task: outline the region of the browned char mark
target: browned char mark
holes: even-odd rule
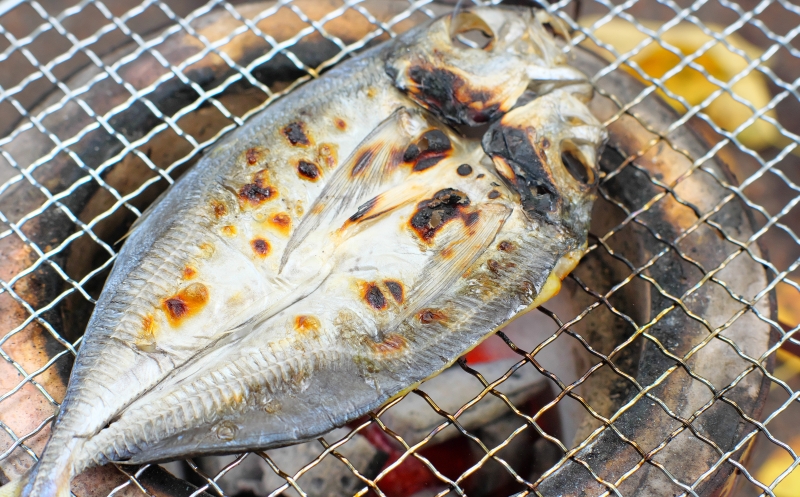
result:
[[[209,292],[207,287],[201,283],[193,283],[183,288],[175,295],[162,300],[162,308],[169,322],[173,325],[178,325],[182,320],[195,314],[201,310],[206,304],[209,298]]]
[[[387,288],[397,303],[403,303],[404,299],[404,289],[402,283],[392,280],[385,280],[384,282]]]
[[[478,211],[468,212],[470,201],[466,193],[449,188],[438,191],[431,199],[425,200],[417,204],[417,208],[410,220],[410,226],[425,243],[431,243],[438,231],[442,229],[449,221],[458,218],[462,219],[466,227],[471,227],[479,218]]]
[[[315,163],[304,160],[300,160],[298,163],[297,170],[300,177],[304,179],[309,181],[316,182],[319,178],[321,174],[319,167]]]
[[[305,123],[301,122],[292,122],[284,127],[281,132],[291,145],[296,146],[301,146],[306,147],[311,145],[311,140],[305,128]]]
[[[276,192],[275,188],[267,183],[267,169],[254,173],[253,181],[242,186],[238,192],[238,197],[241,203],[253,207],[257,206],[265,202],[275,196]]]
[[[365,301],[374,309],[379,310],[383,310],[387,308],[387,303],[385,297],[379,287],[374,283],[369,283],[365,286],[364,297]]]
[[[407,340],[401,335],[394,333],[389,333],[379,342],[374,342],[369,339],[368,343],[372,351],[377,355],[382,356],[391,355],[405,351],[408,347]]]
[[[270,250],[270,246],[266,239],[260,238],[256,238],[251,241],[251,247],[256,255],[261,258],[263,258],[267,256]]]
[[[433,129],[424,133],[417,142],[409,145],[403,155],[403,161],[407,163],[413,163],[412,170],[416,172],[423,171],[438,164],[443,159],[448,156],[452,149],[452,145],[450,140],[445,133],[437,129]]]
[[[496,98],[489,90],[473,88],[460,76],[449,70],[431,66],[427,64],[417,64],[409,67],[408,76],[413,85],[408,89],[423,105],[452,122],[474,125],[488,122],[495,117],[500,109],[499,103],[491,101]]]

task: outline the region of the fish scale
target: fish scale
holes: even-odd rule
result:
[[[584,106],[592,90],[584,75],[572,68],[548,29],[559,23],[540,10],[476,7],[436,19],[344,63],[270,106],[211,150],[138,219],[118,257],[90,321],[52,437],[39,463],[20,488],[22,496],[67,496],[72,475],[106,461],[140,463],[194,454],[236,452],[280,446],[313,438],[362,415],[443,370],[505,322],[551,297],[582,254],[595,185],[597,157],[606,133]],[[450,35],[473,28],[491,35],[493,42],[484,49],[456,45]],[[488,125],[484,141],[460,135],[457,128]],[[585,174],[576,176],[563,162],[562,150],[572,155]],[[513,149],[490,137],[512,137],[523,146]]]

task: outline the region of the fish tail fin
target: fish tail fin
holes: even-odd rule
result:
[[[20,497],[22,492],[23,488],[28,481],[29,475],[31,473],[28,473],[21,478],[17,480],[11,481],[0,487],[0,497]]]
[[[70,484],[73,474],[72,453],[78,442],[77,438],[60,436],[57,432],[48,442],[42,455],[36,466],[21,479],[17,482],[11,482],[17,485],[13,489],[9,489],[8,494],[0,493],[0,497],[71,497]],[[4,486],[0,491],[6,491]]]

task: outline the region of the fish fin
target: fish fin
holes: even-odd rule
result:
[[[340,216],[353,212],[367,200],[376,196],[383,189],[405,176],[401,174],[393,174],[400,166],[407,148],[424,131],[436,127],[431,120],[418,111],[414,111],[401,107],[385,120],[363,140],[335,172],[328,183],[307,211],[308,213],[301,221],[292,234],[282,255],[279,271],[283,269],[292,253],[310,234],[321,226],[330,225]]]
[[[440,188],[429,181],[419,180],[421,181],[406,181],[368,200],[359,206],[357,210],[350,217],[346,219],[337,232],[338,241],[343,241],[378,219],[407,204],[428,197]]]
[[[11,481],[0,487],[0,497],[20,497],[22,492],[23,488],[27,482],[28,474],[27,474],[18,480]]]
[[[463,224],[456,224],[443,232],[437,243],[436,253],[419,273],[419,277],[409,290],[407,300],[402,309],[383,332],[389,333],[396,328],[404,321],[420,312],[437,296],[453,285],[453,283],[465,273],[492,243],[512,211],[510,207],[497,203],[483,203],[471,214],[478,217],[472,222],[467,221]]]

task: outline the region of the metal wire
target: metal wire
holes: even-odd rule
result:
[[[619,485],[644,467],[653,467],[674,485],[675,494],[692,495],[721,468],[731,464],[740,474],[740,495],[785,495],[774,490],[798,468],[798,433],[772,431],[782,414],[798,408],[800,396],[796,379],[773,373],[769,365],[779,350],[800,346],[796,326],[778,323],[759,306],[779,284],[800,292],[797,276],[800,242],[793,219],[800,196],[800,186],[784,166],[798,150],[800,137],[774,116],[774,110],[792,99],[800,100],[800,79],[785,81],[767,63],[781,51],[800,64],[800,51],[795,47],[800,25],[781,35],[760,17],[769,8],[800,16],[800,8],[785,0],[764,0],[747,7],[725,0],[717,0],[735,18],[718,31],[703,22],[703,10],[711,0],[680,4],[672,0],[655,2],[670,18],[658,29],[641,22],[628,11],[644,0],[627,0],[617,5],[606,0],[562,0],[547,7],[575,31],[572,46],[589,42],[610,52],[614,58],[591,79],[596,84],[612,72],[626,69],[647,83],[636,98],[624,102],[597,85],[598,91],[618,106],[606,125],[637,116],[636,107],[660,91],[688,109],[664,131],[639,122],[652,133],[652,140],[603,178],[604,186],[630,168],[642,173],[661,192],[637,208],[623,203],[601,185],[600,196],[622,214],[622,222],[593,238],[588,251],[606,254],[629,269],[628,276],[608,289],[593,288],[574,274],[570,283],[593,303],[570,317],[544,308],[538,311],[553,322],[557,330],[532,350],[526,350],[500,331],[498,335],[519,359],[499,378],[487,378],[463,360],[461,366],[481,390],[459,408],[449,412],[422,386],[407,397],[396,399],[343,432],[336,432],[311,443],[319,449],[298,467],[282,468],[272,451],[242,454],[210,474],[203,465],[189,459],[184,466],[197,488],[191,495],[226,495],[226,481],[237,468],[254,462],[283,480],[269,495],[293,492],[308,496],[309,472],[328,461],[337,461],[358,481],[356,495],[385,495],[385,484],[404,464],[413,464],[441,489],[436,495],[465,495],[469,477],[503,471],[521,489],[517,495],[539,494],[539,485],[570,462],[581,465],[603,489],[602,495],[622,495]],[[71,298],[94,304],[93,291],[115,260],[117,247],[94,232],[126,211],[141,216],[142,202],[150,186],[173,182],[173,176],[216,141],[293,88],[381,38],[394,37],[405,20],[434,16],[434,0],[408,0],[404,9],[388,18],[378,13],[375,2],[345,0],[318,19],[306,13],[307,3],[279,0],[249,18],[228,1],[215,0],[187,9],[183,3],[157,0],[118,5],[107,0],[84,0],[65,8],[30,0],[0,4],[0,41],[5,40],[0,62],[28,68],[0,83],[0,106],[19,120],[0,140],[0,153],[11,173],[1,177],[0,196],[20,184],[31,184],[43,199],[37,208],[21,213],[0,212],[0,240],[21,242],[34,256],[34,262],[17,274],[0,275],[0,297],[14,302],[25,313],[11,329],[0,329],[0,356],[21,379],[0,393],[0,412],[17,402],[22,391],[42,396],[55,412],[58,395],[43,386],[57,362],[75,354],[81,338],[69,340],[48,316]],[[693,166],[668,182],[636,163],[694,118],[699,118],[721,137],[703,157],[685,155]],[[657,404],[677,425],[662,442],[646,447],[619,429],[617,422],[641,398]],[[671,441],[684,434],[695,438],[715,451],[716,462],[693,481],[681,481],[660,458]],[[639,461],[611,480],[602,476],[582,451],[609,430],[638,454]],[[442,420],[419,441],[406,440],[384,421],[387,411],[417,396]],[[604,367],[629,383],[638,392],[610,416],[591,406],[583,386]],[[691,368],[691,359],[711,343],[723,342],[746,364],[726,385],[716,384]],[[492,398],[501,400],[515,421],[514,428],[490,444],[463,423],[464,414]],[[32,323],[41,326],[61,347],[44,365],[30,372],[7,349]],[[735,447],[724,449],[694,423],[721,403],[734,408],[749,427]],[[553,387],[555,394],[530,414],[500,388],[522,368],[533,368]],[[459,475],[448,475],[425,452],[448,430],[456,430],[479,455]],[[628,337],[604,353],[591,345],[578,329],[589,314],[605,309],[634,330]],[[673,363],[648,384],[642,384],[618,362],[636,340],[652,343]],[[676,354],[652,331],[673,311],[683,312],[708,333],[685,354]],[[670,376],[683,372],[707,389],[708,399],[688,417],[659,397],[659,391]],[[574,340],[594,362],[574,380],[564,379],[543,365],[549,346],[562,339]],[[514,442],[531,434],[557,449],[556,464],[537,473],[519,471],[507,455]],[[755,419],[730,395],[743,380],[753,374],[763,375],[783,397]],[[595,427],[575,446],[548,431],[546,417],[568,401],[593,419]],[[754,315],[779,337],[764,353],[754,358],[724,333],[746,315]],[[614,305],[615,299],[643,280],[668,303],[643,324]],[[647,272],[666,257],[677,257],[704,275],[680,295],[672,295]],[[646,223],[649,210],[666,198],[692,211],[693,221],[675,239],[668,239]],[[770,283],[752,296],[740,295],[725,279],[725,269],[738,257],[749,257],[767,270]],[[785,469],[769,481],[761,480],[741,450],[759,437],[791,457]],[[398,450],[396,456],[371,475],[355,460],[350,448],[376,431]],[[705,286],[716,286],[742,307],[718,324],[686,303]],[[22,452],[37,460],[30,442],[42,437],[54,415],[46,416],[31,430],[17,431],[0,415],[4,435],[0,463]],[[704,228],[713,230],[731,249],[713,268],[681,249],[681,242]],[[640,262],[630,260],[615,248],[615,241],[635,225],[662,243],[662,250]],[[106,256],[78,279],[57,258],[83,237],[95,243]],[[727,194],[712,208],[700,208],[682,196],[681,184],[697,174],[708,174]],[[64,281],[64,289],[46,302],[31,305],[17,288],[35,273],[47,268]],[[57,212],[74,225],[74,232],[49,247],[31,240],[28,229],[48,212]],[[735,201],[743,203],[758,222],[758,230],[741,241],[714,217]],[[65,153],[83,173],[55,193],[37,178],[42,167]],[[114,198],[110,207],[86,221],[71,210],[69,200],[94,184]],[[619,51],[596,33],[615,18],[627,21],[647,37],[628,51]],[[695,105],[666,83],[688,68],[697,72],[717,88]],[[723,94],[747,108],[751,115],[733,130],[723,128],[707,113],[710,105]],[[700,62],[717,44],[742,57],[747,65],[724,81]],[[118,150],[99,164],[89,164],[73,149],[95,132],[103,132],[118,142]],[[126,192],[114,187],[106,175],[114,165],[136,157],[152,173]],[[652,76],[633,59],[653,40],[680,61],[659,77]],[[726,148],[733,147],[756,165],[733,182],[708,164]],[[758,107],[735,91],[734,85],[755,71],[769,80],[774,91],[767,105]],[[319,35],[335,47],[335,55],[312,68],[291,50],[310,35]],[[116,118],[136,104],[147,110],[158,123],[133,139],[113,125]],[[255,75],[260,67],[283,56],[303,75],[279,88],[263,82]],[[707,36],[709,40],[689,55],[662,38],[671,27],[689,23]],[[779,143],[768,153],[743,144],[740,133],[759,120],[777,128]],[[257,25],[282,10],[290,10],[305,27],[280,42]],[[70,105],[81,109],[89,119],[86,125],[62,137],[48,129],[48,118]],[[356,13],[373,27],[365,36],[349,43],[325,26],[347,13]],[[215,109],[227,123],[202,140],[185,128],[185,118],[203,109]],[[207,88],[187,75],[191,66],[210,57],[220,58],[229,70],[224,79]],[[123,476],[107,495],[152,494],[142,476],[154,466],[118,469]],[[167,164],[157,164],[146,150],[150,141],[169,134],[186,145],[187,152]],[[153,98],[169,82],[180,82],[198,95],[189,104],[167,112]],[[265,44],[264,54],[244,64],[235,61],[223,47],[249,32]],[[222,10],[236,21],[228,34],[212,41],[195,27],[196,20]],[[8,151],[8,146],[27,133],[38,133],[52,144],[35,158],[23,159]],[[164,70],[152,82],[133,83],[120,73],[126,66],[148,56]],[[755,58],[731,42],[728,36],[744,28],[759,30],[769,45]],[[100,113],[87,99],[95,88],[112,83],[125,89],[126,98]],[[189,35],[203,47],[181,60],[172,60],[158,49],[175,35]],[[92,77],[78,84],[67,83],[59,67],[80,56],[97,69]],[[228,108],[224,97],[238,84],[260,94],[245,111]],[[780,248],[788,254],[781,265],[769,261],[755,247],[763,240],[782,240]],[[765,181],[779,182],[786,195],[766,207],[754,187]],[[46,62],[41,62],[36,42],[51,34],[64,41],[61,50]],[[116,35],[133,47],[112,61],[101,45],[109,35]],[[25,95],[39,84],[57,95],[33,110]],[[136,20],[155,12],[160,20],[155,32],[143,33]],[[78,37],[71,28],[92,10],[94,23]],[[590,24],[578,24],[573,18],[578,8],[599,13]],[[27,32],[5,22],[14,14],[34,20]]]

